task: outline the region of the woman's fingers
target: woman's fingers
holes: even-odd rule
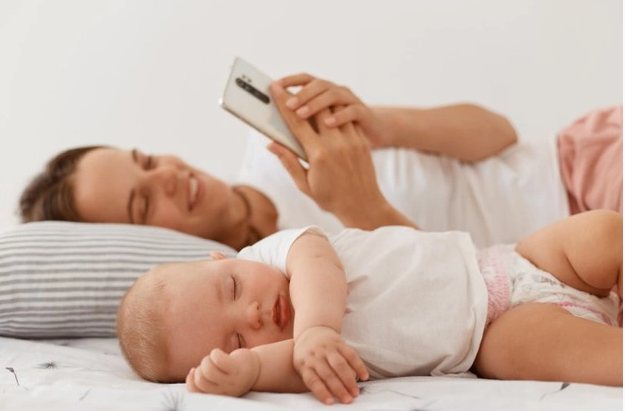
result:
[[[293,180],[300,191],[307,195],[310,195],[310,189],[307,177],[307,170],[302,165],[296,155],[288,149],[281,145],[275,142],[271,142],[267,147],[270,152],[277,156],[280,161]]]
[[[284,88],[296,86],[304,86],[312,81],[317,78],[307,73],[297,73],[299,74],[290,75],[282,78],[276,81]]]
[[[286,106],[286,102],[290,96],[285,89],[275,82],[270,87],[271,94],[282,117],[293,134],[299,140],[308,155],[307,147],[311,144],[314,144],[315,133],[312,127],[308,121],[300,118],[291,110]]]
[[[342,88],[332,87],[321,91],[317,94],[309,99],[301,101],[302,106],[295,110],[296,114],[302,118],[308,118],[327,108],[331,108],[333,109],[338,106],[353,104],[357,103],[356,99],[351,98],[350,94],[342,92]],[[299,92],[303,93],[309,89],[307,88]],[[299,93],[294,98],[300,99]]]
[[[313,118],[318,129],[318,132],[321,137],[330,136],[334,136],[335,131],[329,131],[330,127],[327,126],[327,119],[333,116],[332,109],[326,107],[319,111]]]
[[[338,127],[348,123],[360,121],[363,117],[364,105],[350,105],[348,106],[344,106],[340,108],[335,110],[332,117],[327,120],[326,121],[326,126],[331,127]],[[330,120],[329,124],[328,120]]]
[[[297,86],[302,88],[287,99],[286,106],[297,113],[302,118],[308,118],[316,114],[325,108],[341,105],[359,104],[360,100],[347,88],[343,86],[339,86],[329,81],[317,78],[305,73],[298,74],[286,77],[276,82],[285,88]]]

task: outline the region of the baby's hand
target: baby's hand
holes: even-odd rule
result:
[[[370,142],[374,147],[385,146],[384,133],[385,127],[381,118],[370,108],[359,99],[349,88],[337,85],[329,81],[316,78],[308,74],[303,73],[285,77],[277,81],[284,88],[301,86],[302,88],[287,100],[287,107],[295,111],[300,118],[307,119],[327,108],[331,108],[332,114],[324,119],[326,126],[331,128],[341,126],[353,121],[359,125]]]
[[[248,392],[252,387],[258,377],[260,370],[260,362],[256,354],[248,349],[238,349],[229,354],[226,353],[220,349],[213,349],[210,354],[203,358],[199,366],[191,369],[186,379],[186,383],[187,387],[190,392],[197,392],[233,396],[240,396]]]
[[[327,327],[319,326],[307,329],[296,340],[294,348],[294,367],[301,376],[304,383],[318,399],[326,404],[332,404],[333,397],[337,397],[342,403],[350,403],[359,393],[356,377],[366,381],[369,376],[364,364],[355,351],[347,345],[337,332]]]

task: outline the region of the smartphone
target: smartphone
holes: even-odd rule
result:
[[[269,90],[272,79],[244,60],[237,57],[234,61],[224,92],[219,102],[221,107],[271,139],[290,149],[303,160],[308,161],[305,152],[298,140],[294,137],[286,123],[281,116],[278,109],[272,100]]]

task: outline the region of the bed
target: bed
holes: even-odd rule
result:
[[[164,261],[202,259],[212,250],[232,255],[235,251],[220,244],[155,227],[49,222],[20,225],[0,233],[0,410],[222,410],[328,409],[309,394],[250,393],[242,398],[187,393],[183,384],[156,384],[143,381],[133,373],[122,357],[115,337],[114,322],[116,307],[126,288],[149,266]],[[467,373],[456,377],[407,377],[360,383],[362,393],[351,405],[334,405],[334,409],[375,410],[502,410],[623,410],[623,388],[618,388],[561,382],[499,381],[480,379]]]
[[[143,381],[132,373],[121,355],[115,338],[97,338],[32,341],[0,337],[2,372],[0,380],[0,409],[7,410],[117,410],[130,409],[153,410],[203,410],[222,409],[233,410],[328,409],[309,394],[287,394],[251,393],[242,398],[231,398],[211,395],[187,393],[183,384],[163,385]],[[456,409],[505,410],[621,410],[623,389],[580,384],[513,381],[493,381],[466,377],[409,377],[361,383],[361,394],[352,405],[333,407],[337,409],[380,410],[450,410]]]

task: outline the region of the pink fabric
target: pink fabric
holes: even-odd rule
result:
[[[485,281],[488,295],[487,326],[502,314],[509,309],[511,290],[507,272],[505,256],[507,252],[511,252],[511,246],[497,245],[478,251],[478,265]]]
[[[623,213],[623,106],[596,110],[577,120],[562,130],[558,136],[558,144],[561,174],[568,196],[571,214],[593,209],[609,209]]]

